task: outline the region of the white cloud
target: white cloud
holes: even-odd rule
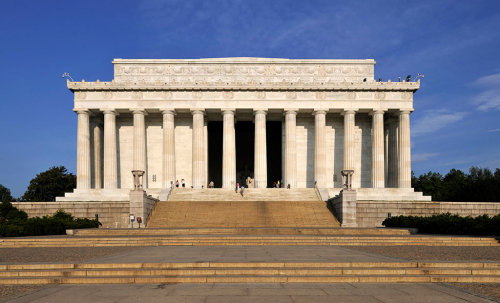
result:
[[[422,153],[420,154],[416,154],[412,155],[412,162],[421,162],[431,160],[429,159],[435,157],[439,155],[439,153]]]
[[[427,115],[420,119],[416,121],[412,127],[411,132],[412,136],[416,136],[437,131],[445,127],[450,124],[454,123],[461,120],[465,117],[466,113],[464,112],[450,112],[446,110],[441,110],[439,111],[429,111]]]
[[[488,132],[500,132],[500,129],[490,129],[492,130],[488,130]]]
[[[477,109],[482,111],[495,110],[500,110],[500,73],[482,77],[471,83],[476,86],[480,86],[485,88],[486,90],[477,95],[473,100],[476,105],[478,105]]]

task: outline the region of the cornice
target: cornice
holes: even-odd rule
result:
[[[418,90],[420,86],[420,81],[416,82],[317,82],[284,82],[262,83],[247,83],[215,82],[211,83],[189,82],[141,82],[125,83],[110,81],[112,82],[74,82],[68,81],[67,86],[72,92],[81,91],[410,91],[414,92]]]

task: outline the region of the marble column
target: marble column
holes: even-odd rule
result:
[[[235,133],[234,118],[235,112],[234,108],[229,110],[222,110],[223,118],[223,158],[222,181],[222,188],[229,188],[233,189],[236,184],[236,156]]]
[[[205,183],[205,153],[204,130],[204,110],[192,110],[191,112],[193,116],[193,125],[192,148],[192,184],[193,188],[197,189],[201,189]]]
[[[411,112],[410,110],[403,110],[398,113],[399,117],[398,140],[398,188],[411,188],[411,157],[410,134],[410,121],[409,117]]]
[[[146,139],[145,116],[148,113],[143,109],[132,109],[133,117],[133,170],[137,170],[144,171],[147,177],[146,168]],[[146,188],[146,184],[143,184],[143,188]]]
[[[388,187],[391,188],[398,188],[398,133],[399,123],[397,119],[392,117],[388,119],[389,138],[388,143]]]
[[[375,110],[371,112],[372,118],[372,159],[371,182],[372,188],[384,188],[385,186],[384,149],[384,110]]]
[[[74,111],[78,114],[77,142],[77,189],[91,189],[91,165],[90,142],[90,135],[89,112],[87,109],[78,109]]]
[[[118,187],[117,155],[117,147],[116,124],[116,116],[119,114],[114,110],[104,110],[104,177],[104,189],[117,189]]]
[[[94,139],[94,188],[97,189],[101,189],[102,187],[102,173],[101,150],[101,136],[102,126],[102,122],[99,118],[99,121],[96,121],[93,129]]]
[[[351,109],[347,109],[342,112],[342,114],[344,117],[344,125],[343,160],[343,170],[355,170],[354,160],[355,161],[354,157],[355,153],[355,114],[356,110]],[[354,174],[359,174],[360,172],[354,171]]]
[[[206,116],[204,119],[204,132],[205,152],[205,179],[204,188],[208,188],[208,184],[210,181],[209,179],[208,181],[209,175],[209,168],[208,149],[208,143],[209,145],[208,138],[208,119]]]
[[[267,110],[254,110],[255,126],[255,140],[254,163],[254,176],[255,180],[254,184],[255,188],[267,188],[267,156],[266,133],[266,118]]]
[[[162,178],[163,182],[162,187],[165,188],[171,188],[171,182],[175,183],[176,179],[175,154],[175,128],[174,117],[176,114],[175,110],[162,110],[163,120],[163,174]]]
[[[285,166],[284,185],[285,189],[289,184],[291,188],[297,188],[297,165],[296,142],[296,120],[297,110],[286,110],[285,113]]]
[[[316,184],[318,188],[326,188],[326,110],[316,110],[312,113],[315,117],[315,129],[314,152],[314,177]]]
[[[388,182],[388,175],[389,159],[389,155],[388,157],[389,151],[389,126],[386,122],[384,125],[384,163],[385,187],[387,188],[389,187]]]

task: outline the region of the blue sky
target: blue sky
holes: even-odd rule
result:
[[[414,112],[411,116],[413,169],[417,175],[431,170],[446,174],[452,167],[466,171],[471,166],[500,168],[500,1],[354,1],[186,1],[3,1],[0,12],[0,184],[10,188],[14,196],[22,196],[34,175],[53,166],[65,165],[70,172],[76,172],[76,144],[77,116],[72,111],[73,97],[61,75],[68,71],[75,80],[108,81],[113,77],[112,58],[168,58],[261,57],[328,59],[376,59],[375,77],[395,81],[401,76],[424,74],[420,89],[414,96]]]

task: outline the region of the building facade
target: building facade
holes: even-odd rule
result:
[[[82,201],[91,199],[125,200],[133,185],[132,170],[144,171],[144,189],[154,197],[177,181],[185,181],[186,187],[203,188],[212,180],[217,187],[231,188],[251,177],[256,188],[272,187],[277,180],[293,188],[318,188],[327,190],[332,196],[342,188],[341,170],[353,170],[352,186],[362,193],[404,196],[412,194],[411,183],[410,115],[413,110],[413,94],[419,89],[419,82],[381,82],[374,79],[375,60],[300,60],[257,58],[221,58],[192,60],[114,60],[114,79],[110,82],[68,82],[68,87],[74,94],[74,110],[78,116],[77,189],[57,201]]]

